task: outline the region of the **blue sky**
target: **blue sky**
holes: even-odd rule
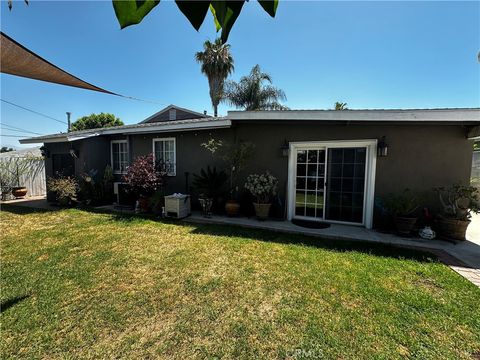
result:
[[[480,47],[480,2],[318,2],[280,1],[276,19],[271,19],[254,0],[246,4],[229,38],[235,62],[234,80],[245,74],[257,63],[272,75],[275,85],[285,90],[290,108],[322,109],[332,107],[335,101],[347,102],[350,108],[401,108],[480,107],[480,64],[476,58]],[[0,5],[2,31],[41,56],[79,77],[100,87],[129,96],[155,101],[156,104],[134,101],[94,92],[5,75],[1,74],[1,98],[63,120],[67,111],[72,112],[73,119],[92,113],[112,111],[126,123],[137,123],[170,103],[200,111],[211,110],[207,81],[194,60],[194,53],[200,50],[204,41],[215,37],[215,29],[209,15],[199,32],[194,30],[172,1],[163,0],[140,25],[120,30],[110,1],[68,2],[31,1],[29,6],[17,1],[9,12],[5,0]],[[13,107],[1,102],[1,122],[43,134],[64,131],[65,125]],[[2,144],[18,146],[17,139],[1,136]],[[226,114],[228,107],[220,106],[220,114]],[[3,130],[1,134],[22,134]]]

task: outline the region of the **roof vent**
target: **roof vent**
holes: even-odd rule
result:
[[[169,120],[176,120],[176,109],[170,109],[169,112]]]

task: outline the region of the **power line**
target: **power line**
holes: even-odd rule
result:
[[[20,138],[24,138],[27,136],[17,135],[7,135],[1,134],[0,136],[3,137],[11,137]]]
[[[67,122],[59,120],[50,116],[30,109],[19,105],[8,101],[3,99],[0,99],[3,102],[7,103],[11,105],[22,109],[33,113],[50,119],[58,122],[64,124],[68,124]]]
[[[40,135],[40,134],[28,132],[22,131],[24,130],[19,130],[7,128],[2,128],[4,127],[0,128],[3,131],[11,131],[15,132],[24,133],[26,137],[27,136],[31,136],[32,134],[39,135]]]
[[[2,123],[0,123],[0,125],[4,128],[2,129],[12,131],[23,132],[38,135],[44,135],[42,134],[28,130],[27,130],[17,127]]]

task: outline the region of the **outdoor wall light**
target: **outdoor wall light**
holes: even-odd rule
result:
[[[385,136],[382,136],[382,137],[378,143],[377,146],[377,156],[382,157],[386,157],[388,154],[388,145],[385,140]]]
[[[285,157],[287,157],[289,153],[289,145],[286,139],[285,139],[283,144],[282,144],[280,148],[282,152],[282,155]]]
[[[70,149],[70,155],[75,158],[78,158],[79,154],[79,151],[74,149]]]

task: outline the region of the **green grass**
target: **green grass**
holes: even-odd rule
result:
[[[387,359],[407,358],[428,359],[471,359],[480,349],[480,290],[445,266],[423,254],[381,246],[368,247],[350,244],[336,246],[321,239],[221,226],[162,223],[147,219],[122,217],[71,209],[52,212],[34,212],[13,207],[4,207],[0,215],[2,236],[1,253],[1,358],[92,358],[160,358],[169,359],[208,358],[254,359],[263,358]]]

